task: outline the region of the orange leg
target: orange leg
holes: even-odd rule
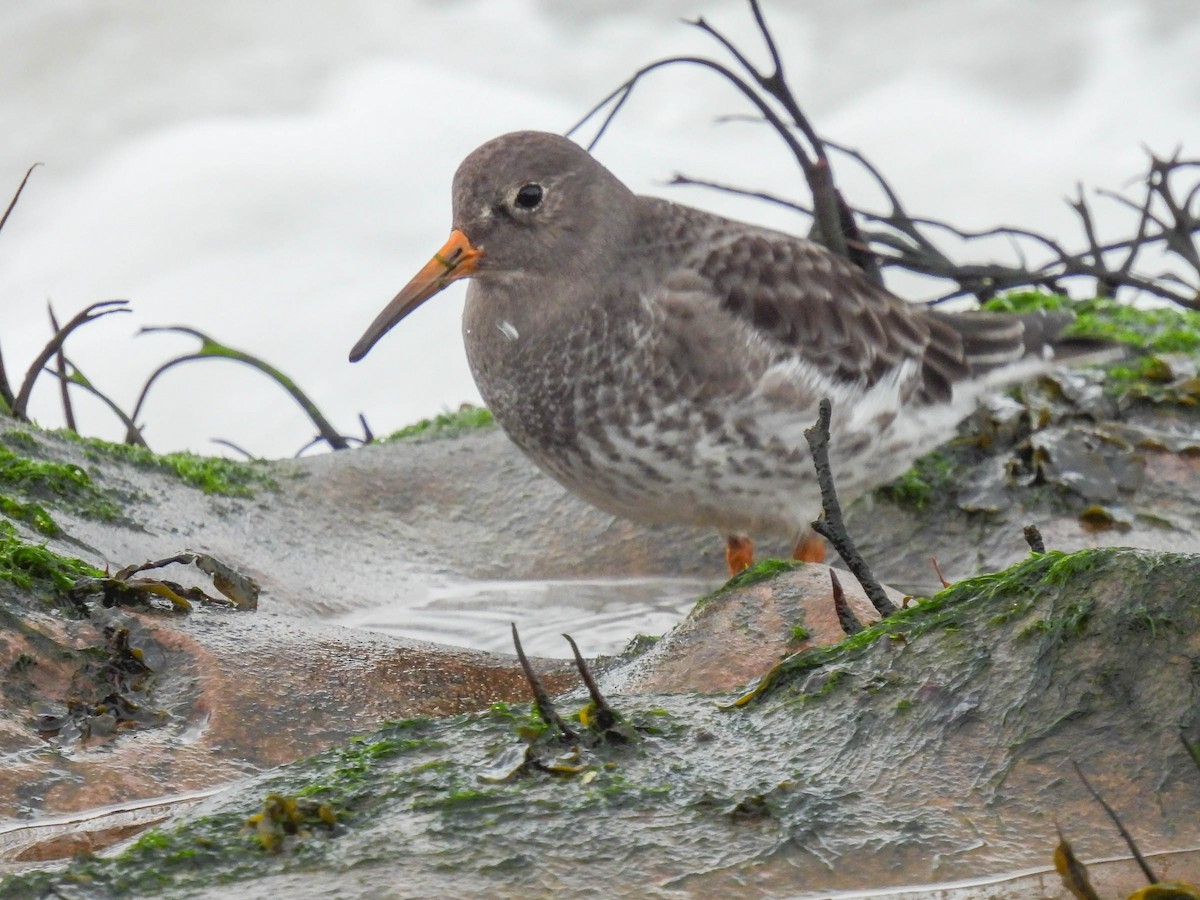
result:
[[[827,549],[825,539],[809,528],[796,545],[793,554],[793,559],[813,563],[821,563],[825,561]]]
[[[726,541],[726,558],[730,576],[736,575],[752,565],[754,561],[754,546],[751,538],[744,536],[727,536]]]

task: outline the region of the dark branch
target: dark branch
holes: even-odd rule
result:
[[[593,705],[596,710],[596,722],[599,730],[606,731],[618,722],[618,717],[599,689],[574,639],[564,632],[563,636],[571,647],[577,669],[587,689]]]
[[[515,623],[511,623],[512,635],[517,656],[534,696],[541,717],[547,725],[558,728],[562,735],[569,740],[578,741],[578,735],[559,715],[555,706],[544,686],[529,662],[524,652]]]
[[[1090,783],[1077,762],[1072,759],[1071,763],[1077,775],[1089,793],[1103,808],[1115,825],[1150,884],[1156,884],[1159,880],[1138,848],[1131,835],[1120,820],[1116,813]]]
[[[844,591],[834,570],[830,569],[829,573],[831,581],[835,611],[841,628],[847,636],[851,636],[863,630],[863,625],[847,602]]]
[[[131,418],[109,397],[93,385],[76,367],[72,366],[73,371],[68,375],[49,368],[43,370],[48,374],[60,379],[65,384],[79,387],[96,397],[110,409],[126,428],[126,443],[137,446],[148,447],[139,428]]]
[[[885,618],[898,610],[873,575],[865,561],[854,545],[845,527],[829,460],[828,449],[830,438],[831,403],[828,398],[820,400],[818,422],[804,431],[809,447],[819,483],[822,503],[822,517],[810,523],[812,528],[831,542],[862,587],[875,608]]]
[[[55,366],[60,382],[60,390],[64,413],[64,418],[67,429],[78,434],[69,392],[67,366],[67,361],[61,345],[55,355]],[[61,330],[51,304],[47,302],[47,310],[53,333],[57,333]]]
[[[15,206],[29,179],[34,169],[41,165],[41,163],[34,163],[27,171],[14,195],[0,220],[0,230],[1,232]]]
[[[92,304],[74,317],[56,333],[50,342],[45,345],[28,369],[20,391],[12,405],[12,415],[23,421],[28,421],[27,407],[35,381],[50,359],[59,349],[68,336],[77,328],[89,322],[103,317],[111,313],[129,312],[127,300],[109,300]]]
[[[279,370],[254,356],[222,345],[196,329],[182,326],[142,327],[140,334],[162,332],[184,334],[194,337],[202,343],[200,351],[175,358],[158,367],[144,384],[134,409],[133,418],[137,418],[153,383],[164,373],[177,365],[199,359],[226,359],[245,364],[262,372],[282,387],[306,413],[318,430],[319,438],[336,450],[349,449],[349,442],[330,423],[315,404],[292,379]]]

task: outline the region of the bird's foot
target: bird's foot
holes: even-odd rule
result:
[[[726,541],[726,558],[730,576],[736,575],[750,567],[754,561],[754,545],[751,538],[743,536],[727,536]]]
[[[797,544],[793,552],[793,559],[811,563],[821,563],[825,561],[827,551],[825,539],[814,531],[808,530]]]

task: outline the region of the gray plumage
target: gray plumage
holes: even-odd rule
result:
[[[831,460],[845,501],[904,472],[915,458],[949,438],[984,386],[1045,368],[1058,333],[1070,317],[939,312],[905,302],[870,282],[856,267],[812,241],[730,220],[660,199],[635,195],[582,149],[560,136],[522,131],[492,140],[466,157],[453,180],[453,225],[472,249],[468,265],[435,256],[446,272],[409,285],[372,325],[351,355],[359,359],[387,329],[453,278],[471,276],[462,326],[469,362],[481,394],[506,434],[547,473],[598,507],[635,520],[711,526],[725,535],[775,533],[796,537],[819,512],[819,499],[802,431],[815,421],[818,400],[828,396],[835,404]]]

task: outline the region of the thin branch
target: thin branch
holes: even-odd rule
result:
[[[92,304],[79,313],[57,332],[50,342],[45,346],[29,367],[20,391],[12,405],[12,415],[23,421],[28,421],[27,408],[31,393],[37,377],[43,370],[49,360],[58,350],[69,335],[80,326],[113,313],[129,312],[127,300],[108,300]]]
[[[559,714],[547,691],[525,655],[515,623],[510,623],[514,645],[520,664],[530,686],[541,717],[549,726],[558,728],[562,735],[569,740],[578,742],[579,736]]]
[[[846,529],[835,487],[828,454],[832,402],[827,398],[820,400],[818,422],[804,431],[820,487],[822,506],[822,516],[811,523],[811,527],[830,541],[857,579],[875,608],[885,618],[898,610],[873,575],[864,559],[857,550]]]
[[[126,443],[137,446],[148,447],[140,430],[132,418],[125,414],[123,410],[110,398],[94,386],[76,367],[72,366],[73,372],[69,375],[63,374],[47,367],[44,371],[48,374],[60,379],[64,385],[74,385],[82,388],[102,401],[118,418],[126,428]]]
[[[34,169],[43,164],[41,163],[34,163],[27,171],[14,195],[0,220],[0,230],[1,232],[22,193]]]
[[[213,438],[211,442],[225,447],[243,456],[248,460],[252,460],[256,458],[254,454],[234,442],[220,438]]]
[[[263,372],[283,388],[302,408],[317,428],[321,439],[325,441],[335,450],[349,449],[349,443],[328,421],[313,402],[292,379],[271,365],[249,354],[224,346],[196,329],[183,326],[143,327],[139,333],[171,333],[184,334],[197,338],[201,343],[200,351],[175,358],[160,366],[150,377],[144,385],[134,409],[133,418],[137,418],[151,386],[164,373],[178,364],[198,359],[217,358],[239,362]]]
[[[849,605],[842,587],[835,571],[831,567],[829,571],[835,612],[841,629],[847,636],[851,636],[863,630],[863,625]]]
[[[6,413],[14,416],[15,398],[3,362],[2,355],[0,355],[0,402],[3,406]],[[40,163],[36,163],[30,166],[7,207],[0,220],[0,230],[1,232],[22,193],[33,171]]]
[[[1159,880],[1140,851],[1133,839],[1113,809],[1090,783],[1077,762],[1072,758],[1071,763],[1077,775],[1089,793],[1103,808],[1115,825],[1150,884],[1156,884]]]
[[[618,100],[605,119],[588,149],[593,148],[641,78],[663,67],[674,65],[695,65],[714,71],[729,82],[753,105],[787,145],[814,193],[814,201],[818,209],[823,209],[831,204],[827,191],[821,185],[833,185],[824,161],[819,165],[813,161],[786,124],[763,98],[743,79],[723,64],[703,57],[678,56],[659,60],[641,68],[629,79],[597,104],[566,133],[570,136],[613,100]],[[823,229],[821,236],[827,247],[841,257],[849,255],[841,228],[831,228],[827,234]],[[841,218],[834,199],[834,214],[827,221],[837,222]]]
[[[15,404],[15,399],[12,393],[10,385],[4,365],[2,353],[0,353],[0,403],[3,407],[3,411],[7,414],[12,415]]]
[[[571,646],[576,666],[585,685],[596,711],[596,723],[600,731],[606,731],[619,721],[617,715],[599,689],[574,639],[564,632],[563,636]]]
[[[61,346],[55,355],[56,370],[60,381],[60,389],[66,427],[71,432],[78,433],[69,394],[67,367],[67,362]],[[60,327],[50,302],[47,302],[47,309],[53,333],[59,333]]]
[[[788,200],[766,192],[741,188],[717,182],[699,179],[677,173],[668,184],[675,186],[698,186],[729,194],[763,201],[786,208],[810,217],[814,214],[811,209],[796,202]]]

